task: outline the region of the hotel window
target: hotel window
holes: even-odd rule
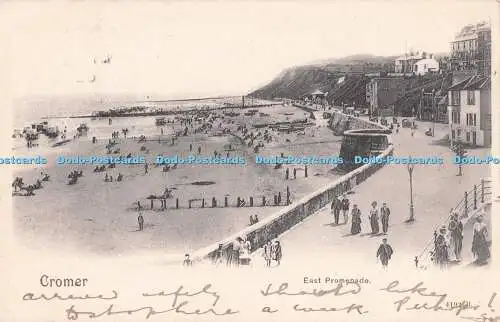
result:
[[[466,132],[466,141],[469,142],[470,140],[470,132]]]
[[[476,126],[476,114],[474,113],[467,113],[466,118],[466,125],[471,126]]]
[[[455,139],[455,130],[452,130],[451,135],[452,133],[452,139]]]
[[[458,91],[451,91],[451,105],[456,105],[454,106],[460,105],[460,92]]]
[[[467,104],[470,105],[475,105],[475,91],[469,91],[471,90],[467,91]]]

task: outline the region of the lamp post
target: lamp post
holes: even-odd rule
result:
[[[432,137],[436,136],[435,135],[435,125],[437,113],[437,106],[436,102],[435,89],[433,89],[432,92],[432,120],[433,124],[432,131]]]
[[[409,223],[415,221],[414,214],[413,195],[413,172],[415,164],[412,164],[408,163],[407,165],[407,169],[409,174],[410,186],[410,215],[409,219],[405,222]]]

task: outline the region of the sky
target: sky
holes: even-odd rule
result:
[[[85,2],[73,1],[69,2],[18,3],[8,2],[0,5],[0,71],[0,84],[11,96],[101,93],[151,93],[153,98],[172,98],[202,96],[243,94],[264,85],[286,68],[318,60],[356,54],[393,55],[403,54],[405,47],[431,52],[449,52],[449,43],[463,25],[495,17],[497,6],[493,1],[403,1],[292,1],[224,2],[220,1],[188,2]],[[99,63],[107,54],[112,56],[110,65]],[[94,76],[96,82],[89,82]]]

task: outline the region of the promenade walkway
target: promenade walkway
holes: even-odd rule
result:
[[[413,183],[415,214],[416,221],[412,223],[404,223],[409,216],[409,203],[410,197],[409,176],[406,165],[387,165],[372,176],[359,186],[355,187],[352,194],[348,195],[352,205],[357,204],[362,214],[362,233],[355,236],[350,235],[351,223],[345,224],[335,225],[328,205],[317,213],[279,237],[283,250],[282,266],[291,266],[319,262],[327,257],[338,259],[338,266],[351,266],[355,263],[362,265],[376,265],[376,251],[384,235],[372,236],[368,217],[371,201],[377,201],[380,207],[386,201],[391,210],[391,215],[389,225],[388,242],[393,248],[395,252],[389,266],[415,267],[414,258],[421,253],[432,239],[434,230],[442,225],[448,217],[450,209],[456,205],[463,195],[483,178],[490,176],[489,167],[482,165],[463,166],[463,176],[457,176],[459,166],[451,164],[454,155],[446,145],[434,143],[446,134],[446,124],[436,125],[435,137],[429,137],[424,134],[429,125],[421,122],[413,138],[409,128],[400,129],[399,134],[393,134],[394,154],[401,157],[408,156],[420,157],[441,156],[446,163],[442,165],[416,165],[413,174]],[[470,222],[464,228],[463,264],[472,260],[471,247],[472,231]],[[261,249],[253,253],[253,265],[257,266],[264,265]],[[469,155],[485,156],[490,153],[488,148],[469,149]],[[486,216],[489,222],[489,207]]]

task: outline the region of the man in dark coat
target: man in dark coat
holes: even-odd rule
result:
[[[384,268],[387,268],[389,260],[390,260],[393,253],[393,251],[392,247],[388,244],[387,243],[387,238],[383,238],[383,243],[379,246],[376,257],[379,258]]]
[[[342,205],[342,209],[344,220],[344,224],[347,224],[348,220],[348,214],[350,206],[350,202],[348,198],[344,195],[342,201],[341,200]]]
[[[139,231],[142,231],[143,229],[144,223],[144,219],[141,213],[139,213],[138,219]]]
[[[381,215],[382,229],[384,234],[387,234],[388,230],[390,211],[390,210],[387,206],[385,202],[384,201],[383,205],[380,210],[381,211]]]
[[[331,205],[331,210],[333,210],[335,223],[338,226],[340,213],[342,209],[342,202],[337,198],[339,197],[335,197]]]

